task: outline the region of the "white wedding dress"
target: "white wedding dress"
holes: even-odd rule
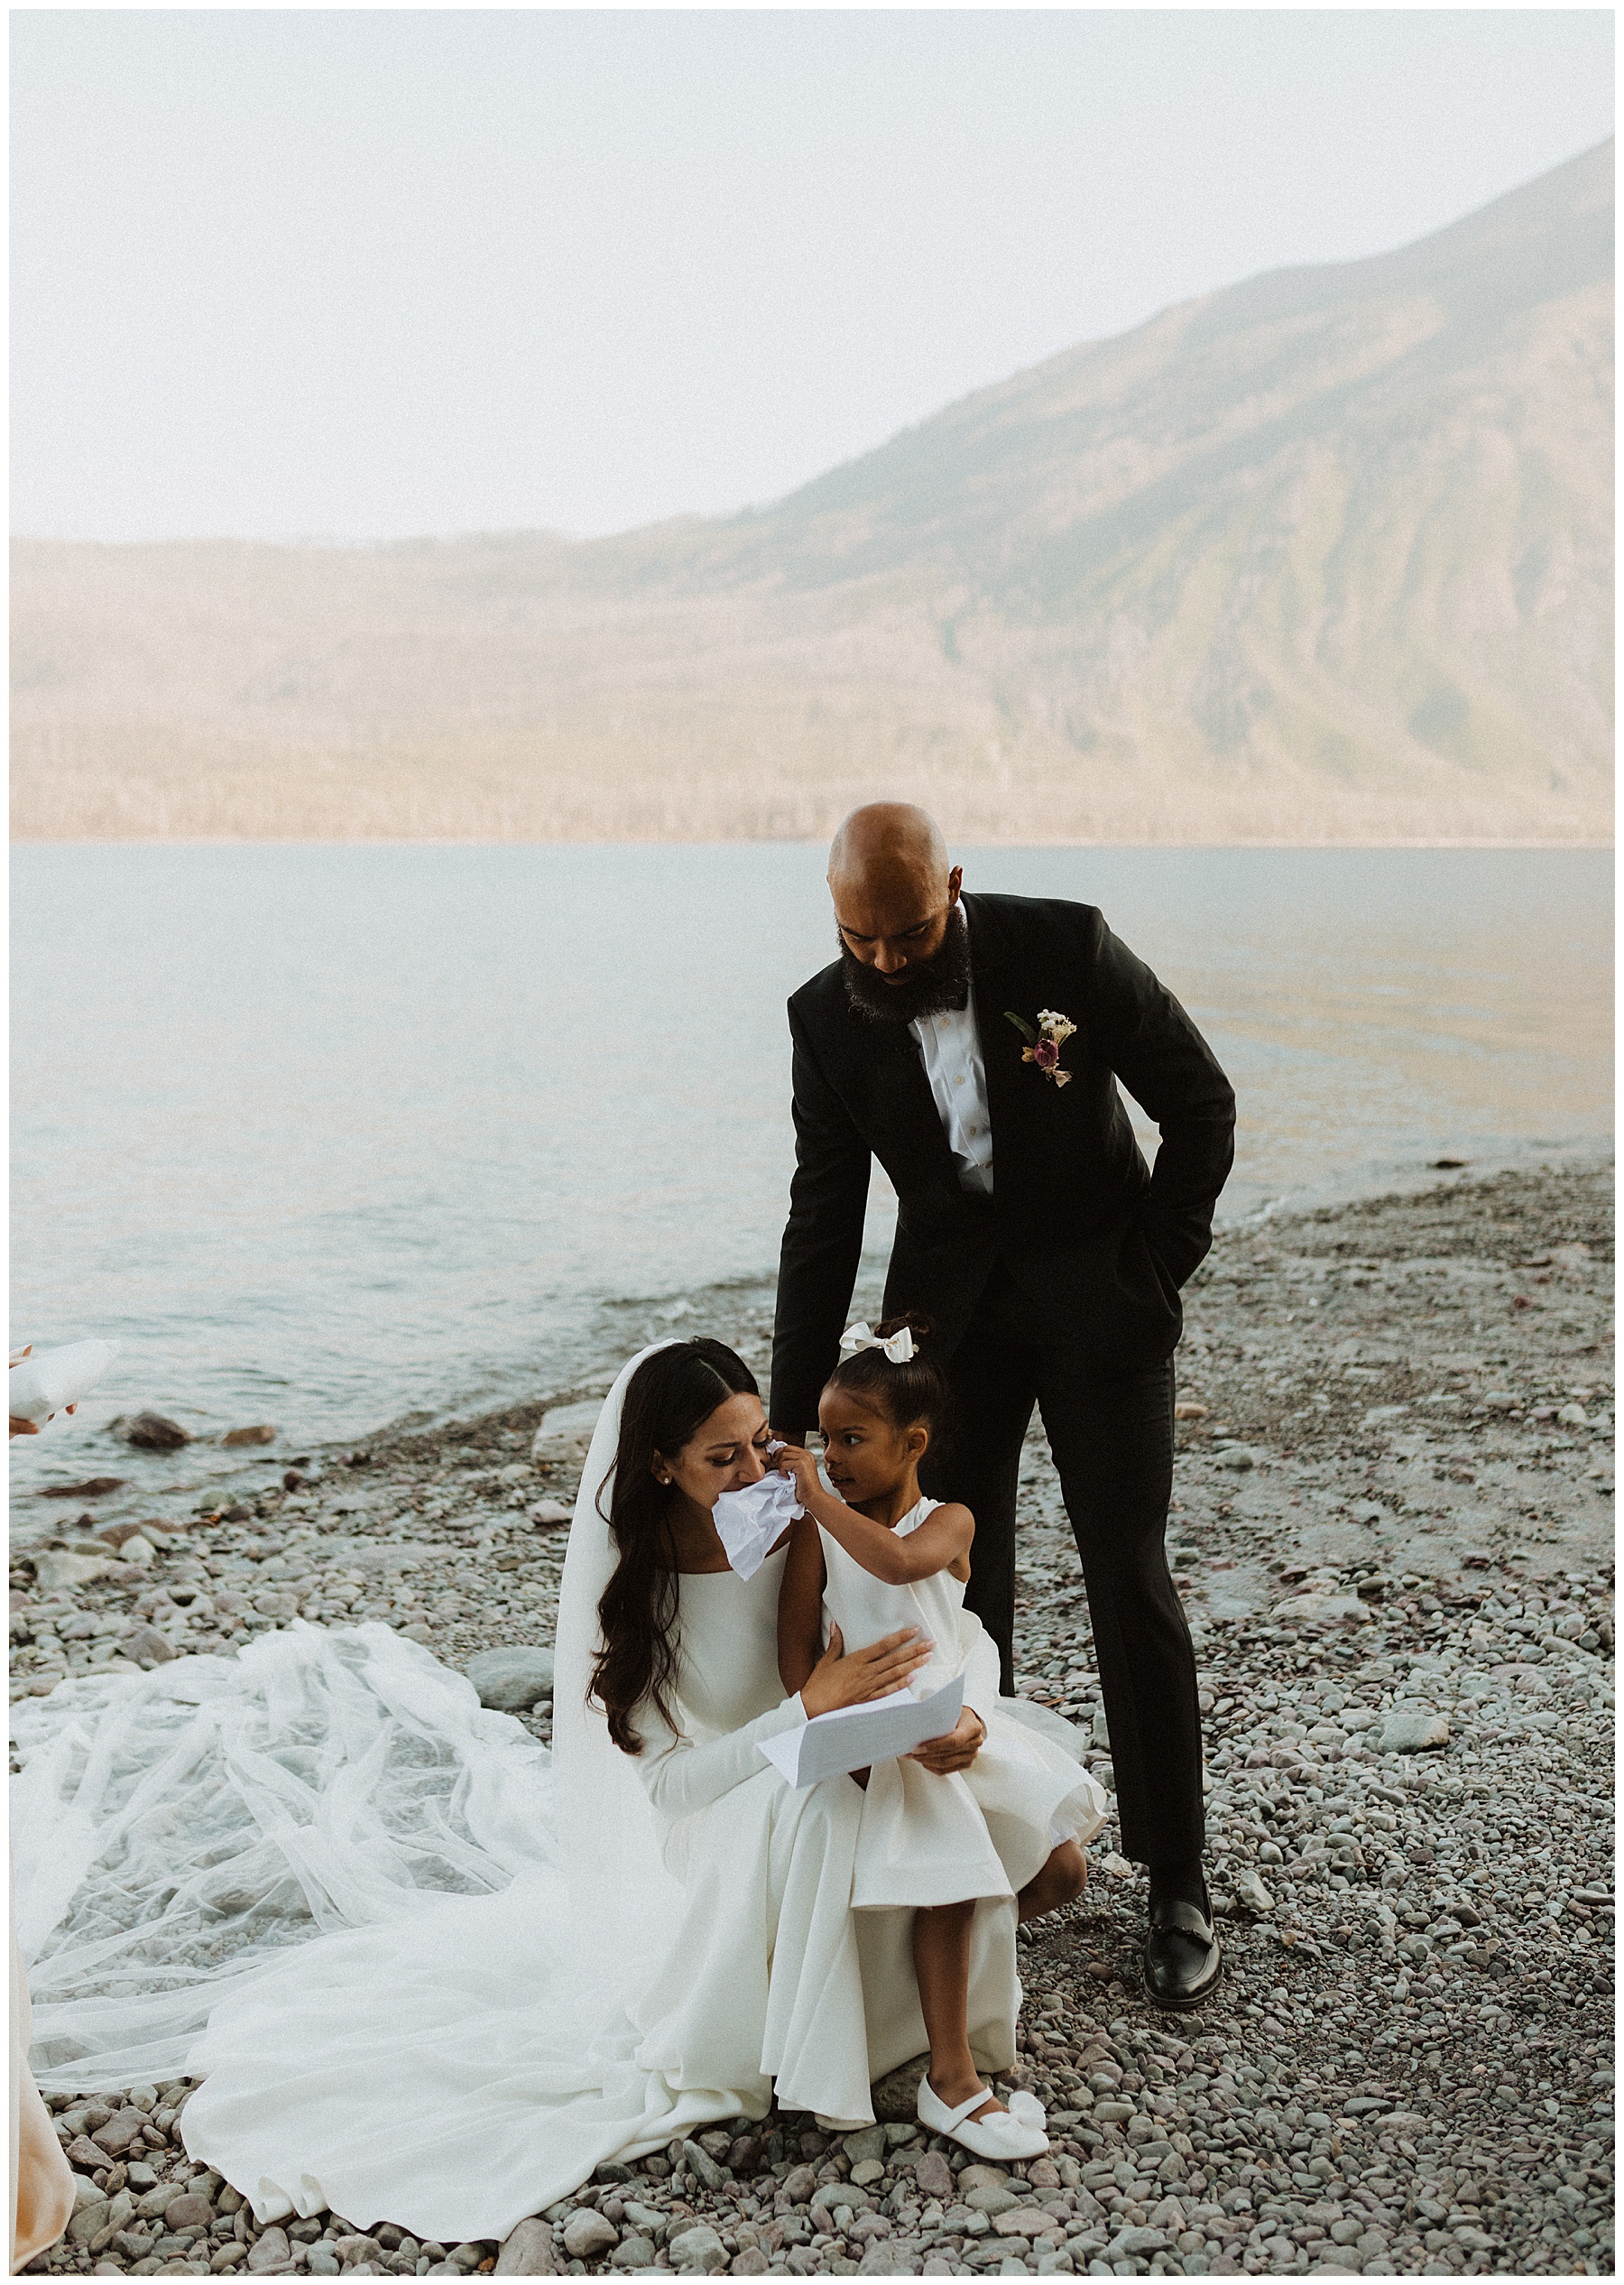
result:
[[[678,1732],[645,1718],[643,1755],[621,1755],[585,1698],[611,1543],[593,1495],[610,1470],[632,1359],[606,1399],[577,1500],[560,1602],[552,1755],[509,1717],[482,1711],[468,1683],[381,1625],[328,1632],[297,1624],[231,1658],[190,1658],[145,1676],[86,1679],[16,1707],[13,1837],[19,1929],[34,1996],[36,2076],[46,2089],[110,2091],[160,2077],[204,2077],[182,2116],[185,2146],[245,2192],[261,2221],[330,2208],[364,2228],[389,2219],[439,2242],[496,2237],[574,2188],[604,2159],[644,2154],[706,2123],[781,2105],[856,2123],[871,2118],[869,2082],[925,2047],[911,1963],[911,1910],[853,1910],[851,1892],[864,1797],[848,1778],[793,1792],[756,1747],[800,1716],[776,1678],[777,1558],[754,1576],[684,1575],[679,1594]],[[1011,1897],[978,1903],[973,1936],[971,2042],[984,2071],[1010,2066],[1019,2001]]]

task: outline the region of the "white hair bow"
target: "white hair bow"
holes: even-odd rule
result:
[[[916,1353],[916,1346],[910,1328],[905,1326],[890,1337],[883,1338],[875,1334],[865,1320],[849,1327],[842,1336],[839,1346],[843,1355],[851,1355],[868,1348],[880,1348],[891,1364],[903,1364],[912,1359]]]

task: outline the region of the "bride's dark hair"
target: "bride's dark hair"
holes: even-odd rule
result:
[[[623,1752],[636,1756],[643,1744],[631,1719],[639,1705],[649,1700],[667,1723],[677,1661],[674,1630],[678,1601],[678,1572],[669,1518],[677,1488],[659,1485],[651,1470],[657,1456],[676,1457],[713,1413],[734,1393],[760,1394],[756,1380],[739,1356],[719,1341],[701,1337],[659,1350],[639,1367],[625,1389],[607,1513],[596,1497],[618,1553],[618,1563],[598,1605],[603,1647],[594,1664],[588,1698],[603,1706],[611,1739]]]

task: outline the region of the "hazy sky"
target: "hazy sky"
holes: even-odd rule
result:
[[[337,12],[29,11],[13,15],[14,529],[32,534],[111,540],[209,534],[372,536],[545,525],[584,534],[772,498],[963,394],[1082,339],[1119,332],[1173,301],[1270,267],[1376,253],[1437,227],[1597,142],[1611,130],[1612,20],[1609,11]]]

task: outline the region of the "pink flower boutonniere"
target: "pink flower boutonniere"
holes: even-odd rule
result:
[[[1006,1011],[1006,1018],[1028,1042],[1023,1051],[1022,1060],[1033,1064],[1058,1087],[1068,1083],[1073,1074],[1060,1067],[1059,1059],[1063,1047],[1078,1028],[1064,1014],[1051,1010],[1039,1012],[1037,1027],[1012,1011]]]

